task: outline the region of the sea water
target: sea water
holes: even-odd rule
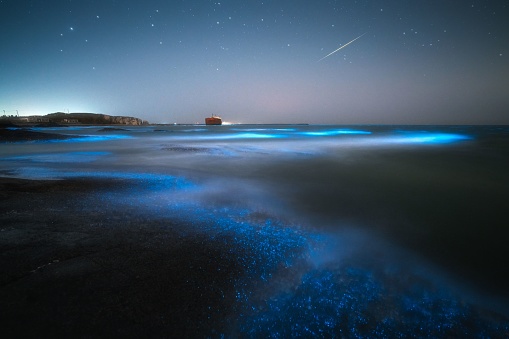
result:
[[[120,179],[137,183],[137,189],[120,197],[104,194],[103,199],[154,215],[171,215],[195,227],[185,232],[198,232],[215,241],[224,241],[246,274],[235,282],[236,304],[231,323],[231,333],[246,336],[325,336],[368,337],[505,336],[509,330],[509,290],[505,279],[509,274],[509,219],[509,126],[404,126],[256,125],[205,126],[201,125],[163,125],[159,126],[127,127],[105,130],[101,127],[43,128],[38,131],[69,135],[70,139],[0,144],[0,175],[5,176],[40,179],[60,179],[81,177]]]

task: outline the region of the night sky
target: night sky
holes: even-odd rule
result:
[[[87,112],[135,116],[156,123],[202,123],[205,117],[214,114],[221,115],[224,121],[237,123],[434,124],[509,124],[509,1],[442,1],[361,1],[279,0],[254,1],[220,0],[216,1],[100,0],[0,0],[0,113],[25,115],[44,114],[55,112]]]

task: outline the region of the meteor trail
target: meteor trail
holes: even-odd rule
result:
[[[344,48],[358,39],[365,35],[366,33],[363,34],[354,39],[342,46],[325,56],[319,60],[317,61],[319,62],[335,53]]]

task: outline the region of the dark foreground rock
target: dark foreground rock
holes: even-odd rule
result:
[[[128,131],[128,130],[121,128],[109,127],[105,127],[107,128],[103,128],[97,131],[100,132],[111,132],[124,131]]]
[[[41,181],[0,178],[0,266],[2,270],[0,278],[0,325],[5,338],[38,337],[200,337],[213,335],[225,329],[234,299],[232,280],[241,273],[222,248],[197,236],[182,236],[183,225],[176,223],[169,218],[141,216],[133,212],[109,208],[107,203],[99,200],[94,204],[96,193],[118,190],[117,182],[82,180]]]
[[[14,128],[19,127],[18,125],[14,124],[10,121],[8,120],[0,119],[0,129],[7,128]]]
[[[74,136],[69,136],[60,134],[40,132],[33,131],[26,129],[4,129],[0,128],[0,143],[35,141],[61,140],[71,139]]]

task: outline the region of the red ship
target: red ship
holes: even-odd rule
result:
[[[211,117],[205,118],[205,124],[208,125],[221,125],[222,123],[222,121],[220,117],[212,115]]]

